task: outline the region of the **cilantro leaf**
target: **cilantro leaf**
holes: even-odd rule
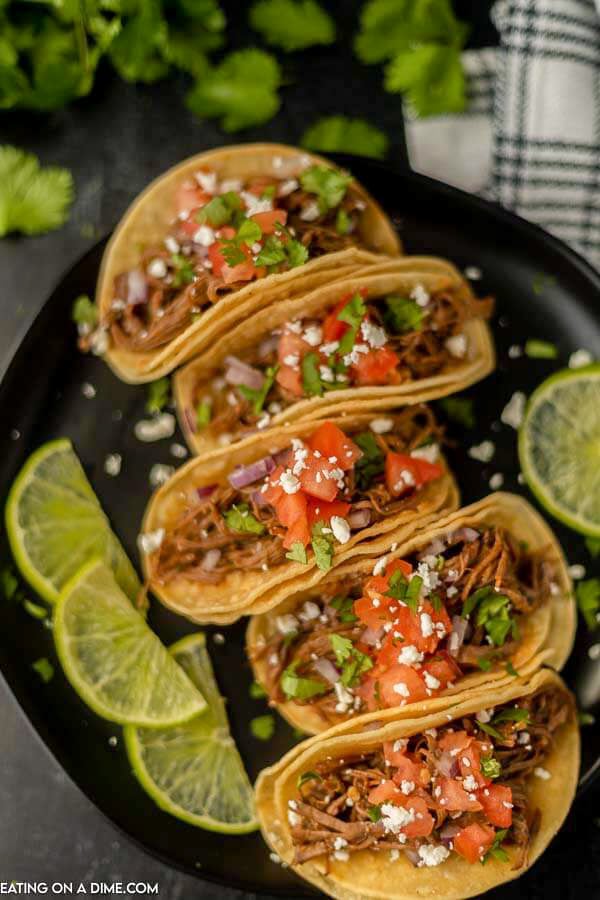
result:
[[[314,553],[317,567],[323,571],[327,571],[331,568],[334,552],[332,535],[327,534],[323,534],[323,522],[318,522],[313,525],[311,545]]]
[[[99,314],[97,306],[93,302],[87,295],[81,295],[75,299],[73,304],[71,316],[74,323],[90,331],[94,329],[98,323],[99,319]]]
[[[422,576],[414,575],[408,583],[407,589],[404,597],[404,601],[413,613],[417,612],[420,593],[423,582]]]
[[[182,254],[173,254],[170,261],[175,270],[173,276],[172,285],[177,288],[190,283],[194,280],[194,269],[191,260]]]
[[[149,413],[159,413],[166,405],[170,398],[170,382],[168,377],[163,377],[149,384],[147,390],[146,411]]]
[[[498,647],[503,645],[514,624],[513,620],[510,615],[511,603],[509,598],[490,589],[490,593],[479,602],[476,620],[477,627],[483,625],[492,643]]]
[[[28,235],[40,234],[57,228],[65,223],[74,195],[73,179],[69,171],[63,168],[51,167],[41,168],[37,157],[13,146],[0,146],[0,237],[12,232],[21,232]]]
[[[335,655],[337,664],[341,666],[351,655],[354,648],[353,643],[350,639],[334,633],[335,634],[330,634],[330,642]]]
[[[248,504],[243,503],[239,504],[233,504],[231,508],[225,511],[224,516],[228,528],[234,531],[250,533],[259,535],[263,534],[265,530],[265,526],[256,519],[254,515],[250,513]]]
[[[507,853],[501,846],[508,833],[508,829],[501,829],[496,831],[493,842],[486,854],[484,856],[482,862],[485,864],[490,857],[497,859],[502,862],[509,862],[509,857]]]
[[[373,662],[368,655],[354,648],[350,658],[343,667],[341,679],[343,685],[347,687],[353,686],[359,679],[361,675],[373,667]]]
[[[271,739],[275,730],[275,719],[273,715],[268,714],[267,714],[253,718],[250,722],[250,726],[251,734],[256,738],[260,740],[266,741]]]
[[[488,723],[478,722],[477,724],[479,728],[491,736],[498,740],[504,740],[503,736],[498,730]]]
[[[336,169],[320,165],[308,167],[300,176],[300,182],[303,189],[308,192],[316,195],[321,212],[325,213],[338,206],[344,199],[348,187],[354,179],[351,175],[343,173]]]
[[[200,224],[207,224],[212,227],[217,228],[230,223],[235,212],[242,209],[242,201],[238,194],[234,192],[227,192],[218,196],[214,197],[199,210],[195,215],[196,221]]]
[[[328,692],[330,688],[330,686],[315,679],[305,678],[297,675],[296,670],[299,664],[298,660],[286,668],[282,674],[280,681],[280,685],[282,690],[288,699],[307,699]]]
[[[303,49],[311,46],[332,44],[335,39],[335,24],[327,12],[314,0],[258,0],[251,9],[249,17],[252,28],[260,32],[268,44],[280,47],[287,52]]]
[[[262,411],[269,392],[273,386],[279,366],[269,366],[266,370],[261,388],[257,389],[250,388],[244,385],[237,385],[237,389],[242,395],[247,400],[252,404],[253,412],[257,415]]]
[[[528,723],[530,718],[529,710],[524,708],[516,707],[506,707],[494,716],[493,723],[495,725],[504,722],[521,722]]]
[[[439,405],[450,420],[455,422],[468,429],[474,428],[476,423],[473,406],[473,401],[471,398],[456,396],[443,398],[438,401]]]
[[[526,356],[530,358],[545,359],[555,359],[558,355],[558,350],[555,344],[545,341],[537,339],[528,339],[525,344],[524,351]]]
[[[164,59],[162,50],[167,41],[167,26],[158,3],[153,0],[139,4],[134,15],[127,20],[111,44],[108,52],[113,66],[125,81],[151,83],[165,76],[169,68],[169,63]]]
[[[256,258],[256,264],[259,266],[275,266],[286,260],[286,252],[283,242],[276,235],[269,235],[266,239],[259,253]]]
[[[363,317],[366,315],[366,307],[360,294],[356,293],[340,311],[337,316],[338,320],[344,322],[350,326],[340,339],[337,354],[342,357],[351,351],[354,346]]]
[[[297,541],[292,544],[291,550],[285,555],[287,559],[298,562],[302,564],[307,564],[307,555],[305,546],[299,541]]]
[[[231,53],[217,66],[211,69],[199,80],[188,94],[186,100],[189,109],[201,118],[219,118],[224,131],[232,132],[268,121],[277,113],[280,103],[277,91],[281,83],[281,75],[279,65],[273,56],[261,50],[250,48]]]
[[[322,396],[323,390],[319,369],[319,358],[316,352],[309,352],[302,359],[301,364],[302,382],[304,393],[310,396]]]
[[[200,401],[196,409],[196,429],[201,430],[204,428],[210,423],[212,416],[212,407],[210,402],[206,399]]]
[[[32,667],[36,672],[44,683],[48,683],[54,676],[54,667],[46,657],[43,657],[32,663]]]
[[[481,770],[485,777],[493,779],[498,778],[501,774],[501,765],[498,759],[492,756],[481,757]]]
[[[585,620],[587,627],[591,630],[598,628],[598,614],[600,611],[600,578],[592,578],[584,581],[580,581],[576,589],[576,596],[578,607]]]
[[[373,433],[370,431],[361,433],[354,437],[355,443],[359,446],[362,451],[363,455],[355,464],[355,471],[356,483],[359,490],[363,491],[369,488],[375,478],[383,474],[385,462],[385,455],[379,446]]]
[[[385,133],[367,121],[357,118],[350,118],[340,115],[321,118],[313,123],[304,133],[300,142],[302,146],[308,149],[327,153],[342,152],[382,159],[388,154],[389,140]]]
[[[488,585],[474,591],[464,602],[461,616],[464,618],[468,618],[479,602],[480,602],[489,596],[492,592],[492,588]]]
[[[395,334],[401,334],[421,330],[424,313],[421,307],[413,300],[409,298],[397,296],[390,296],[385,299],[385,309],[383,313],[383,320],[388,330]]]
[[[594,558],[598,557],[600,554],[600,538],[586,537],[585,540],[586,547],[590,555]]]
[[[353,613],[354,600],[349,597],[338,596],[333,598],[328,605],[336,609],[339,620],[343,623],[351,623],[357,621],[357,616]]]
[[[255,681],[251,683],[249,690],[249,694],[252,699],[262,699],[268,696],[266,691],[264,687],[258,682]]]
[[[395,57],[387,66],[384,84],[387,92],[404,94],[417,114],[424,117],[452,112],[457,113],[462,112],[466,105],[465,79],[461,59],[460,47],[450,47],[434,44],[423,44],[412,47]]]
[[[368,807],[367,812],[369,819],[373,822],[378,822],[382,817],[381,809],[380,806],[375,805]]]
[[[505,668],[507,673],[513,677],[519,677],[519,673],[515,668],[512,662],[512,661],[509,660],[506,664]]]
[[[308,259],[308,249],[299,241],[292,239],[285,244],[285,248],[288,261],[290,268],[294,268],[304,264]]]

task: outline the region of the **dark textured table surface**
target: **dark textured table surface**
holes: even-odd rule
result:
[[[90,98],[48,118],[3,113],[0,119],[0,141],[18,145],[38,153],[44,162],[65,165],[73,171],[78,195],[70,221],[64,229],[44,237],[0,241],[0,370],[4,370],[14,349],[62,273],[95,241],[89,235],[90,224],[98,237],[110,230],[134,195],[152,178],[181,158],[229,140],[214,124],[197,121],[181,104],[186,85],[178,78],[149,88],[129,86],[104,73]],[[0,680],[0,881],[157,882],[162,900],[185,898],[242,898],[242,893],[194,880],[153,860],[120,836],[72,784],[36,738],[4,684]],[[242,140],[297,140],[308,121],[333,112],[369,117],[392,137],[392,156],[398,159],[403,155],[401,112],[398,100],[380,90],[381,72],[360,67],[352,57],[350,42],[357,3],[346,0],[335,5],[344,35],[334,50],[318,50],[285,59],[290,85],[284,89],[285,104],[278,117],[263,128],[243,132]],[[600,895],[600,793],[598,789],[579,799],[562,831],[545,856],[519,884],[522,897],[593,898]],[[477,45],[493,39],[493,30],[486,19],[487,0],[456,3],[460,12],[474,22],[473,40]],[[241,46],[253,40],[244,32],[245,4],[225,3],[232,22],[232,41]],[[32,378],[44,378],[32,362]],[[7,426],[8,411],[2,410],[3,427]]]

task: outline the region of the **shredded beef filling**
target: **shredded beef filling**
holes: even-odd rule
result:
[[[145,249],[140,261],[141,269],[149,289],[148,298],[142,302],[123,303],[127,295],[127,273],[119,275],[115,278],[114,297],[118,302],[101,324],[108,329],[115,346],[131,351],[144,352],[155,350],[169,342],[181,333],[193,322],[195,317],[217,302],[225,295],[238,290],[251,282],[243,281],[226,284],[204,267],[205,252],[182,231],[180,223],[176,220],[170,234],[179,244],[179,253],[191,267],[189,278],[183,284],[172,254],[161,245]],[[305,205],[315,199],[299,188],[285,197],[278,197],[277,206],[288,211],[287,225],[297,240],[307,248],[310,259],[362,243],[356,228],[363,204],[350,186],[339,207],[321,214],[309,223],[300,217]],[[167,268],[167,277],[154,279],[148,271],[148,263],[158,259],[163,260]],[[340,209],[348,215],[348,233],[340,234],[336,229],[336,217]],[[82,349],[89,350],[89,339],[83,338],[80,342]]]
[[[573,713],[572,698],[558,688],[548,688],[518,702],[519,708],[529,710],[528,722],[504,722],[496,727],[500,738],[483,731],[475,716],[456,721],[446,728],[433,729],[410,738],[405,752],[415,756],[429,771],[429,781],[416,788],[416,793],[425,799],[430,813],[435,819],[434,831],[426,838],[414,838],[401,841],[398,835],[386,830],[382,820],[373,821],[373,806],[368,799],[370,791],[391,776],[383,751],[324,760],[299,779],[298,798],[289,805],[292,810],[290,831],[295,850],[295,863],[302,863],[317,857],[334,855],[342,845],[344,856],[368,848],[374,851],[402,851],[415,864],[420,864],[416,850],[425,843],[436,846],[442,843],[452,851],[452,834],[473,823],[487,824],[482,812],[449,812],[435,799],[435,785],[442,753],[438,747],[439,741],[448,730],[463,730],[492,746],[491,754],[501,763],[501,772],[496,782],[512,789],[512,823],[502,843],[517,849],[514,868],[519,868],[526,862],[529,842],[540,822],[540,810],[530,808],[528,801],[528,781],[550,752],[557,731]],[[497,715],[503,706],[494,711]]]
[[[284,561],[286,553],[282,540],[285,530],[279,522],[272,507],[262,502],[259,482],[239,490],[220,485],[204,499],[190,498],[189,505],[166,534],[162,543],[151,559],[152,578],[163,585],[182,575],[187,579],[205,583],[218,583],[228,574],[237,570],[265,570]],[[345,488],[336,499],[351,502],[353,512],[363,509],[371,511],[369,526],[414,505],[416,494],[413,490],[398,498],[392,497],[380,475],[368,488],[362,489],[356,484],[356,469],[345,473]],[[430,439],[439,437],[441,433],[429,408],[418,404],[391,417],[394,424],[391,432],[375,436],[384,453],[390,450],[407,453]],[[251,512],[266,530],[260,535],[230,530],[225,519],[226,511],[242,503],[248,503]],[[206,553],[212,549],[220,550],[218,562],[209,569],[206,565]]]

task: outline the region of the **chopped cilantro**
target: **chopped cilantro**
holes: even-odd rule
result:
[[[324,523],[320,521],[313,525],[311,545],[314,553],[317,567],[323,571],[327,571],[331,568],[334,552],[332,535],[327,534],[323,534]]]
[[[219,118],[224,131],[232,132],[254,125],[259,125],[267,121],[277,113],[280,103],[277,91],[282,81],[279,65],[274,56],[259,49],[249,48],[233,52],[224,58],[218,66],[208,69],[198,80],[187,96],[187,104],[191,111],[202,118]]]
[[[477,724],[479,728],[491,736],[499,740],[504,740],[503,735],[492,725],[488,723],[478,722]]]
[[[416,614],[418,606],[420,593],[423,582],[422,576],[414,575],[408,583],[404,599],[404,601],[412,612]]]
[[[485,586],[475,591],[465,600],[461,614],[463,618],[468,618],[479,602],[488,597],[493,593],[491,586]]]
[[[237,389],[242,395],[247,400],[251,403],[254,414],[258,415],[262,410],[268,394],[274,384],[279,365],[269,366],[266,370],[264,380],[260,389],[256,389],[250,388],[244,385],[237,385]]]
[[[325,213],[341,204],[345,196],[348,187],[353,181],[352,176],[343,173],[338,170],[326,166],[316,165],[305,170],[300,176],[300,182],[303,189],[308,192],[316,195],[321,212]]]
[[[99,314],[97,306],[92,302],[88,295],[81,295],[75,299],[73,304],[71,316],[74,323],[84,327],[91,331],[97,326],[99,319]]]
[[[279,222],[276,226],[277,234],[267,236],[262,248],[256,258],[256,264],[272,268],[286,262],[290,268],[294,268],[305,263],[308,258],[308,250],[302,243],[294,239]],[[285,240],[281,239],[285,236]]]
[[[335,228],[338,234],[345,235],[349,233],[351,228],[351,220],[346,211],[342,207],[337,211]]]
[[[357,616],[353,613],[354,601],[349,597],[337,596],[330,601],[329,605],[333,607],[337,612],[337,615],[341,623],[351,623],[357,621]]]
[[[399,600],[404,602],[408,587],[408,580],[400,569],[396,569],[389,578],[388,589],[386,595],[394,599]]]
[[[329,688],[327,684],[313,679],[301,677],[296,674],[296,670],[299,664],[298,660],[286,668],[282,674],[280,681],[281,689],[288,699],[307,699],[328,692]]]
[[[389,296],[385,298],[385,309],[383,312],[383,320],[388,330],[395,334],[402,334],[421,330],[424,313],[422,308],[413,300],[409,298],[398,296]]]
[[[443,398],[438,401],[439,405],[448,418],[468,429],[474,429],[476,422],[474,412],[474,404],[471,398],[456,396]]]
[[[194,269],[190,260],[182,254],[173,254],[171,257],[171,263],[174,267],[174,271],[172,283],[173,287],[178,288],[191,283],[194,279]]]
[[[5,599],[10,600],[14,597],[18,589],[18,580],[11,567],[7,566],[0,572],[0,582]]]
[[[382,818],[381,807],[374,805],[368,808],[367,812],[369,819],[373,822],[377,822]]]
[[[27,235],[35,235],[50,231],[61,226],[66,222],[74,194],[73,178],[67,169],[55,167],[41,168],[37,157],[12,146],[0,146],[0,237],[12,232],[20,232]]]
[[[590,713],[582,711],[578,711],[578,721],[580,726],[586,726],[595,724],[595,716]]]
[[[151,383],[147,387],[146,411],[151,414],[161,412],[167,404],[170,398],[170,381],[168,377],[163,377]]]
[[[501,846],[508,833],[508,829],[501,829],[496,832],[493,842],[489,849],[482,859],[482,863],[486,864],[489,857],[497,859],[502,862],[508,862],[509,858],[507,853]]]
[[[506,707],[494,716],[493,723],[495,725],[504,722],[519,722],[528,723],[530,717],[529,710],[518,707]]]
[[[590,555],[594,558],[598,557],[600,554],[600,538],[586,537],[585,540],[586,547]]]
[[[269,267],[276,266],[285,261],[287,257],[284,244],[276,235],[269,235],[266,239],[261,249],[256,258],[256,264],[259,266],[265,266]]]
[[[492,659],[489,655],[488,657],[481,657],[477,659],[477,665],[482,671],[486,672],[490,670],[492,666]]]
[[[369,488],[375,478],[383,474],[385,463],[385,456],[378,443],[372,431],[368,431],[361,433],[354,437],[355,443],[359,446],[362,451],[363,455],[355,464],[355,471],[356,483],[359,490],[363,491]]]
[[[600,611],[600,579],[596,577],[584,581],[580,581],[576,588],[576,596],[578,607],[585,620],[587,626],[591,631],[599,627],[598,614]]]
[[[44,683],[48,683],[54,676],[54,667],[46,657],[42,657],[34,662],[32,666]]]
[[[341,358],[353,349],[359,329],[366,312],[366,307],[360,294],[356,293],[344,306],[337,316],[338,320],[350,326],[342,336],[339,342],[337,353]]]
[[[307,555],[305,546],[299,541],[297,541],[292,544],[291,550],[285,555],[287,559],[298,562],[302,564],[307,564]]]
[[[555,359],[558,355],[558,350],[555,344],[545,341],[537,339],[530,339],[526,341],[524,349],[526,355],[531,358],[544,359]]]
[[[308,771],[298,776],[297,783],[297,788],[301,788],[305,783],[311,780],[317,780],[321,781],[322,777],[316,772],[312,771]]]
[[[515,668],[512,662],[509,660],[506,664],[506,673],[514,677],[519,677],[519,674]]]
[[[551,286],[556,283],[556,279],[552,276],[549,276],[541,272],[535,274],[532,284],[532,288],[535,294],[539,295],[543,293],[546,287]]]
[[[354,648],[352,655],[345,664],[342,670],[341,680],[344,686],[349,687],[354,686],[362,674],[373,667],[373,662],[368,655]]]
[[[334,633],[335,634],[330,634],[330,641],[336,660],[337,664],[341,666],[352,654],[354,647],[353,643],[350,639]]]
[[[357,118],[350,118],[340,115],[321,118],[312,125],[303,133],[300,144],[308,149],[327,153],[342,152],[375,158],[382,159],[386,156],[389,145],[389,140],[386,134],[367,121]],[[347,233],[338,228],[339,233]]]
[[[31,617],[42,621],[46,619],[48,614],[47,609],[37,604],[26,598],[23,601],[23,608]]]
[[[214,197],[199,210],[195,215],[196,221],[200,224],[207,224],[214,228],[218,228],[230,223],[234,215],[234,213],[242,209],[242,201],[238,194],[234,192],[227,192],[218,196]]]
[[[249,504],[241,503],[237,505],[233,504],[231,508],[225,511],[224,516],[228,528],[234,531],[241,532],[251,533],[259,535],[263,534],[265,530],[265,526],[257,520],[253,514],[249,512]]]
[[[503,646],[509,633],[514,627],[514,620],[510,617],[511,602],[507,596],[492,591],[489,595],[480,600],[477,611],[476,622],[477,626],[484,626],[486,632],[494,646]]]
[[[200,401],[196,409],[196,426],[198,430],[202,430],[210,423],[212,416],[212,404],[207,400],[205,399]]]
[[[262,230],[258,223],[249,218],[245,218],[240,225],[236,236],[238,241],[246,244],[250,246],[254,243],[262,238]]]
[[[253,718],[250,722],[250,729],[253,736],[259,740],[266,741],[271,739],[275,730],[275,720],[273,715],[268,714],[267,714]]]
[[[314,0],[259,0],[251,8],[249,18],[251,26],[262,34],[267,44],[280,47],[286,52],[290,52],[317,45],[327,45],[334,42],[336,30],[334,22],[328,13]]]
[[[481,770],[484,776],[491,779],[498,778],[501,774],[501,765],[498,759],[492,756],[481,757]]]
[[[428,599],[432,606],[433,610],[437,613],[441,612],[442,606],[442,602],[440,596],[436,593],[431,593]]]
[[[294,268],[304,264],[308,259],[308,250],[300,241],[294,240],[289,240],[285,246],[286,248],[286,252],[290,268]]]
[[[249,690],[249,694],[252,699],[262,699],[267,697],[267,693],[263,686],[259,682],[254,681],[250,686]]]
[[[302,382],[304,393],[309,396],[322,396],[323,392],[323,386],[320,375],[319,368],[319,357],[316,352],[312,351],[303,356],[301,363]]]

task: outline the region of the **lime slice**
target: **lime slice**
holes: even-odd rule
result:
[[[162,727],[181,723],[203,711],[206,706],[204,699],[117,585],[113,573],[101,560],[91,560],[63,589],[56,604],[54,616],[54,635],[58,656],[68,679],[85,703],[100,716],[121,724],[131,723],[152,727]]]
[[[129,726],[124,729],[125,743],[132,767],[142,786],[161,809],[184,821],[201,828],[228,834],[243,834],[259,827],[255,817],[253,791],[234,741],[230,736],[224,703],[215,681],[204,635],[200,633],[183,639],[170,648],[172,654],[207,700],[208,708],[203,714],[176,728],[153,730]]]
[[[540,385],[530,398],[519,436],[519,453],[522,470],[529,486],[543,506],[558,519],[577,531],[590,536],[600,536],[600,363],[582,368],[558,372]]]
[[[54,603],[63,587],[84,564],[93,558],[101,558],[114,571],[116,580],[124,592],[133,600],[140,589],[139,580],[120,543],[113,533],[69,440],[61,439],[43,445],[30,456],[12,486],[6,506],[6,526],[13,555],[24,577],[44,599]]]

